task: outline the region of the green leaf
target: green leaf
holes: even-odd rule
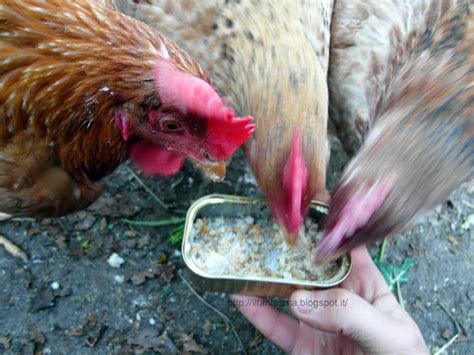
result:
[[[415,265],[415,260],[409,258],[405,258],[401,265],[396,265],[396,264],[380,262],[379,260],[374,260],[376,265],[384,277],[391,291],[394,291],[397,281],[401,284],[407,282],[409,278],[408,272],[411,267]]]
[[[168,242],[172,245],[176,247],[179,247],[182,242],[184,235],[184,229],[185,225],[183,224],[182,224],[181,225],[171,231],[170,236],[169,234]]]
[[[161,288],[160,293],[159,291],[161,297],[165,297],[172,293],[173,292],[173,288],[169,287],[166,287],[162,289]]]

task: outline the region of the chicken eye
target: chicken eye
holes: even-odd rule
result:
[[[177,132],[182,130],[182,126],[179,122],[171,120],[168,120],[164,122],[163,121],[162,126],[163,130],[170,132]]]
[[[211,158],[209,154],[207,152],[203,152],[202,155],[202,157],[206,160],[210,161],[211,162],[215,162],[215,160]]]

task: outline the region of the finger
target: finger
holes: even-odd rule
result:
[[[292,312],[302,321],[315,329],[325,332],[337,334],[342,334],[351,338],[355,341],[362,347],[366,349],[371,346],[380,339],[387,340],[387,334],[389,334],[393,321],[359,296],[345,289],[335,288],[335,289],[320,291],[297,291],[293,293],[290,299],[290,307]]]
[[[298,326],[298,322],[294,319],[270,306],[266,300],[262,298],[237,295],[231,295],[231,299],[242,314],[267,338],[287,352],[291,352],[297,338]]]
[[[354,248],[351,253],[352,264],[352,268],[350,280],[353,279],[363,282],[370,279],[370,284],[374,291],[374,298],[381,294],[389,293],[390,290],[384,278],[380,272],[370,256],[366,247],[361,245],[360,247]]]

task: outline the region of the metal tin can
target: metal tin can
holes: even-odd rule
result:
[[[182,253],[187,269],[188,276],[194,286],[201,291],[219,292],[263,296],[269,296],[288,297],[295,289],[321,289],[333,287],[341,283],[349,274],[351,267],[350,255],[343,256],[336,263],[336,272],[327,279],[322,279],[315,281],[302,281],[288,280],[271,277],[260,277],[221,275],[209,275],[198,267],[191,256],[191,247],[193,235],[192,230],[196,218],[207,217],[233,217],[262,215],[262,213],[270,215],[270,210],[265,200],[252,198],[228,195],[211,194],[203,197],[194,202],[188,211],[186,218],[182,248]],[[310,206],[308,215],[318,224],[327,213],[328,208],[325,204],[313,200]]]

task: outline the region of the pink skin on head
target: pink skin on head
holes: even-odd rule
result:
[[[140,141],[131,143],[130,156],[134,162],[146,175],[171,175],[180,170],[187,154],[197,160],[208,164],[208,160],[219,161],[228,159],[237,149],[254,131],[255,125],[250,122],[254,120],[250,116],[242,118],[235,117],[232,109],[226,107],[224,102],[210,85],[203,80],[180,71],[164,60],[158,59],[153,72],[155,87],[163,107],[176,110],[187,119],[191,120],[196,117],[206,122],[205,137],[192,137],[188,136],[186,141],[176,136],[168,140],[168,146],[160,145],[159,139],[155,142]],[[123,111],[115,114],[115,121],[125,141],[129,141],[132,131],[132,124]],[[148,116],[150,121],[156,121],[156,112],[149,111]],[[210,157],[203,157],[204,152]],[[174,140],[175,144],[170,143]]]
[[[130,122],[127,118],[125,112],[121,111],[119,111],[115,113],[115,120],[116,124],[120,131],[124,140],[124,141],[128,141],[130,137],[131,131],[131,126]]]
[[[185,159],[183,156],[175,154],[163,148],[146,141],[139,141],[130,146],[130,155],[131,159],[134,163],[144,174],[149,176],[158,175],[167,176],[176,174],[181,168]]]
[[[340,211],[326,228],[324,236],[316,251],[316,258],[318,262],[326,260],[334,254],[339,254],[343,252],[340,248],[344,245],[347,240],[352,237],[357,230],[366,224],[383,203],[393,187],[393,182],[389,182],[369,187],[365,187],[354,193],[345,204]]]
[[[305,198],[307,185],[308,171],[306,166],[302,147],[301,132],[298,128],[294,135],[292,142],[291,150],[283,170],[283,177],[282,184],[283,196],[279,198],[271,199],[271,203],[275,218],[283,224],[288,234],[289,243],[294,243],[299,233],[305,215],[308,209],[309,203],[309,199]]]
[[[129,153],[132,161],[145,175],[160,175],[165,176],[172,175],[178,172],[184,163],[185,158],[168,150],[165,148],[146,141],[139,141],[131,144]],[[117,111],[115,114],[115,122],[120,131],[124,141],[128,141],[130,138],[132,126],[126,115],[123,111]]]
[[[168,63],[159,59],[154,69],[154,78],[157,91],[163,106],[168,106],[176,108],[184,115],[192,115],[204,119],[207,124],[207,136],[204,148],[214,160],[226,160],[236,151],[238,147],[248,139],[255,129],[255,125],[251,123],[253,118],[249,116],[241,118],[235,117],[232,109],[226,107],[223,100],[207,82],[199,78],[191,76],[174,68]]]

